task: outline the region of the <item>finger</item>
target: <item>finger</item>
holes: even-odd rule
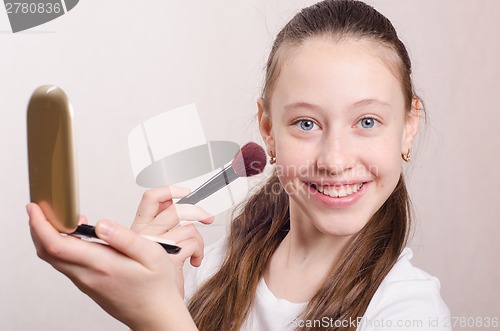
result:
[[[182,268],[183,262],[189,258],[191,265],[196,267],[200,266],[204,255],[204,248],[203,244],[200,245],[199,241],[194,238],[190,238],[176,244],[182,248],[178,255],[172,256],[172,259],[176,260],[180,262],[180,265]]]
[[[198,221],[201,223],[206,225],[211,224],[214,222],[214,216],[211,216],[209,217]]]
[[[81,215],[79,219],[78,224],[79,225],[86,224],[84,225],[88,224],[88,220],[86,216],[82,215]]]
[[[29,225],[31,230],[34,230],[34,234],[45,234],[48,236],[53,236],[58,233],[56,229],[49,225],[51,224],[42,224],[48,222],[45,216],[38,205],[34,203],[29,203],[26,207],[27,212],[29,217]]]
[[[31,235],[36,248],[38,256],[51,264],[70,261],[74,264],[81,265],[89,265],[92,261],[89,257],[89,249],[92,249],[92,244],[70,236],[63,237],[47,220],[40,207],[37,204],[31,203],[26,207],[30,218],[29,222]]]
[[[192,221],[198,221],[205,224],[209,224],[213,222],[213,216],[200,207],[199,206],[184,204],[173,204],[167,208],[154,218],[154,220],[138,229],[136,226],[135,230],[141,231],[141,233],[153,234],[157,235],[165,233],[175,227],[181,220]]]
[[[190,224],[175,227],[166,233],[160,236],[161,238],[177,243],[179,243],[188,239],[192,238],[196,239],[201,247],[203,247],[203,238],[194,224],[190,223]]]
[[[172,185],[170,186],[166,186],[145,191],[137,211],[134,223],[145,224],[154,219],[159,213],[172,204],[172,198],[180,198],[186,195],[191,191],[188,188]]]
[[[164,259],[166,254],[162,247],[159,244],[147,239],[127,228],[118,224],[108,221],[99,221],[95,227],[96,232],[100,239],[104,240],[112,247],[123,254],[140,263],[148,269],[153,270],[157,264],[159,260]]]
[[[34,242],[37,249],[37,253],[42,253],[51,251],[56,252],[59,250],[58,245],[60,241],[61,237],[60,233],[49,223],[40,207],[37,204],[31,203],[27,205],[27,211],[29,216],[29,220],[30,232]]]
[[[169,217],[169,215],[175,215],[177,218],[177,220],[181,220],[205,222],[209,222],[213,219],[213,215],[212,215],[199,206],[186,204],[174,204],[166,209],[165,211],[159,214],[155,222],[159,221],[160,223],[164,216]],[[174,213],[170,212],[170,213],[166,210],[172,210],[172,209],[176,211]]]

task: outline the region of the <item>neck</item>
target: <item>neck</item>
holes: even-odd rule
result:
[[[309,224],[305,225],[307,221],[295,221],[290,219],[290,232],[285,238],[280,246],[284,251],[287,263],[291,266],[310,265],[316,265],[327,266],[329,270],[336,262],[340,253],[351,236],[339,236],[323,233]]]
[[[308,302],[320,288],[326,276],[337,261],[339,254],[350,237],[335,236],[322,233],[313,226],[309,220],[295,218],[291,208],[290,221],[290,230],[273,255],[269,264],[264,273],[264,278],[269,288],[278,298],[282,298],[294,302]]]

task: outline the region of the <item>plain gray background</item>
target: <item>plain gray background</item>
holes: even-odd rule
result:
[[[63,87],[71,98],[75,111],[81,190],[81,208],[92,224],[103,217],[130,224],[143,191],[134,181],[128,158],[127,135],[131,129],[148,118],[172,108],[196,102],[208,140],[230,140],[242,144],[250,140],[260,141],[256,124],[256,105],[264,75],[263,67],[275,35],[287,20],[300,8],[315,2],[302,0],[245,0],[107,1],[87,0],[81,2],[68,14],[24,33],[12,34],[5,11],[0,10],[0,149],[2,157],[0,168],[0,209],[2,213],[2,239],[0,243],[0,330],[125,330],[124,326],[107,315],[63,276],[37,258],[30,238],[25,207],[29,200],[26,146],[25,114],[28,98],[37,86],[49,83]],[[500,185],[499,83],[500,71],[500,2],[495,0],[374,0],[368,2],[391,19],[409,50],[413,61],[415,83],[427,107],[429,117],[412,164],[407,170],[418,228],[411,244],[415,252],[414,264],[441,279],[443,296],[455,317],[500,317],[499,263],[500,241],[500,205],[497,190]],[[228,215],[220,215],[215,226],[201,228],[207,242],[212,242],[223,235]],[[480,328],[456,325],[455,330],[475,330]]]

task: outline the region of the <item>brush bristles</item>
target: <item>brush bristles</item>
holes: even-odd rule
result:
[[[264,170],[267,160],[265,152],[263,148],[259,145],[253,142],[249,142],[243,146],[235,157],[232,162],[232,166],[236,174],[240,177],[248,177],[256,175],[260,173]]]

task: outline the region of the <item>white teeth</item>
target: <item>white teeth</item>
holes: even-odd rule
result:
[[[353,193],[353,190],[351,186],[348,186],[346,190],[347,195],[349,195]]]
[[[318,185],[314,184],[315,188],[320,192],[331,197],[344,197],[352,194],[358,191],[363,185],[364,184],[360,184],[348,185],[337,190],[338,189],[327,187],[329,188],[317,186]]]

